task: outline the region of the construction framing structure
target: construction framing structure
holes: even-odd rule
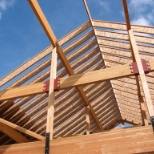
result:
[[[40,7],[37,0],[28,0],[28,1],[51,43],[51,45],[7,75],[0,80],[0,85],[3,89],[0,93],[0,154],[44,154],[101,154],[108,153],[127,154],[131,153],[135,154],[154,153],[154,136],[153,132],[154,126],[154,85],[153,81],[154,75],[154,27],[134,25],[130,24],[129,14],[126,0],[122,0],[126,23],[119,23],[97,20],[93,20],[91,16],[85,0],[83,0],[89,19],[89,20],[59,40],[56,37]],[[124,127],[126,122],[134,126],[129,128]],[[122,128],[114,129],[118,124],[122,124]]]

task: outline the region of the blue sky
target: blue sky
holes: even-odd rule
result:
[[[28,0],[0,0],[0,78],[1,78],[30,58],[49,45],[51,45],[41,27],[27,1]],[[54,32],[58,39],[62,37],[72,30],[88,20],[88,19],[82,0],[38,0]],[[94,19],[104,20],[111,21],[124,22],[124,20],[122,5],[122,0],[87,0],[88,5],[93,18]],[[132,23],[135,23],[143,25],[154,25],[154,19],[153,21],[154,13],[154,0],[128,0],[130,12],[131,19]]]

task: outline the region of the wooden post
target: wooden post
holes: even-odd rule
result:
[[[142,111],[142,118],[144,122],[144,125],[147,125],[145,126],[149,125],[149,124],[145,110],[146,112],[147,108],[147,106],[146,108],[143,98],[143,96],[140,101],[140,103]]]
[[[141,61],[140,55],[139,54],[138,47],[135,40],[133,31],[132,29],[128,31],[129,33],[130,40],[134,54],[134,55],[138,68],[141,81],[144,94],[146,102],[150,117],[154,116],[154,110],[151,97],[148,85],[145,74],[143,68]]]
[[[136,44],[136,43],[133,32],[128,32],[131,31],[132,31],[131,28],[129,13],[127,5],[127,1],[126,0],[122,0],[123,4],[124,12],[126,21],[126,25],[129,36],[129,37],[131,44],[130,46],[132,55],[133,62],[137,62],[137,64],[138,68],[139,66],[141,70],[142,68],[142,72],[144,75],[145,77],[145,74],[143,70],[142,63],[141,65],[141,60],[139,55],[138,48]],[[138,96],[140,102],[140,106],[141,110],[142,118],[144,125],[148,125],[148,124],[145,114],[146,109],[143,103],[143,99],[141,93],[139,81],[138,76],[135,77],[137,86]],[[136,58],[138,58],[138,62],[139,60],[140,62],[139,61],[138,63]],[[136,50],[137,48],[137,51],[134,52],[134,50]],[[132,39],[131,37],[133,37],[133,41]],[[132,45],[133,42],[133,47]],[[139,74],[140,76],[140,71]]]
[[[50,133],[50,139],[53,139],[53,129],[54,123],[53,125],[54,119],[54,100],[55,96],[54,87],[54,80],[56,79],[57,63],[57,54],[56,49],[58,48],[54,48],[53,52],[52,53],[51,67],[50,76],[50,80],[49,95],[49,99],[47,113],[47,119],[46,132],[49,133]]]
[[[90,110],[88,105],[86,108],[86,133],[87,135],[90,134]]]

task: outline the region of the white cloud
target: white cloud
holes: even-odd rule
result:
[[[142,17],[135,19],[131,21],[132,24],[143,25],[145,25],[150,26],[151,24],[149,20],[143,17]]]
[[[138,9],[135,7],[144,7],[146,5],[153,5],[154,3],[154,1],[152,0],[130,0],[130,5],[133,6],[134,6],[134,8]]]
[[[104,7],[108,6],[108,1],[104,0],[96,0],[96,1],[100,6]]]
[[[97,0],[98,4],[106,10],[109,11],[110,9],[109,3],[108,0]]]
[[[0,0],[0,20],[2,17],[2,13],[8,9],[8,8],[12,7],[15,3],[16,0]]]
[[[154,6],[154,0],[130,0],[129,7],[129,8],[131,15],[132,19],[132,23],[143,25],[153,25],[154,23],[153,19],[154,13],[153,4]]]
[[[91,1],[96,3],[94,4],[97,4],[104,9],[108,11],[110,10],[109,3],[109,1],[107,0],[91,0]]]

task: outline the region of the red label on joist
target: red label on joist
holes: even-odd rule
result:
[[[150,67],[149,62],[143,59],[142,61],[141,59],[142,63],[143,69],[145,73],[149,73],[150,69],[151,71]],[[133,73],[137,75],[139,74],[138,67],[137,68],[137,63],[135,62],[134,61],[131,65],[132,74]]]
[[[58,91],[58,90],[60,86],[59,80],[57,79],[55,79],[54,82],[54,91]],[[50,80],[49,80],[45,82],[44,90],[45,92],[49,92]]]

